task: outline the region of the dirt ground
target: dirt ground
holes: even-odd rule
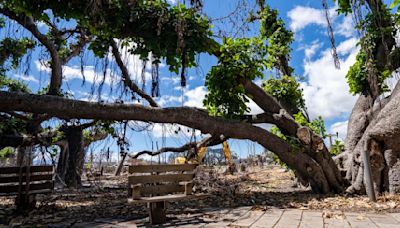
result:
[[[273,208],[296,208],[306,210],[316,210],[327,211],[338,210],[356,212],[366,211],[371,212],[400,212],[400,195],[391,196],[387,195],[378,197],[378,202],[372,203],[364,196],[334,195],[319,195],[311,193],[308,188],[297,186],[293,173],[277,166],[269,166],[265,167],[253,167],[244,172],[240,172],[234,175],[224,175],[224,167],[211,168],[205,167],[199,167],[195,183],[195,192],[207,193],[211,195],[201,200],[191,201],[181,201],[169,204],[168,213],[179,215],[196,213],[202,209],[213,208],[228,208],[246,206],[251,206],[263,210]],[[19,226],[36,226],[59,227],[71,226],[83,222],[110,219],[130,220],[139,219],[147,217],[147,210],[145,205],[133,205],[127,203],[127,192],[126,188],[127,174],[119,177],[108,175],[84,181],[84,187],[78,190],[62,189],[56,189],[53,194],[37,195],[37,209],[25,215],[14,214],[14,197],[0,197],[0,225]]]

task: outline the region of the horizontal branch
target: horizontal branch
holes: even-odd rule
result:
[[[187,151],[193,148],[207,147],[210,146],[216,145],[221,143],[226,139],[222,137],[224,139],[222,140],[221,141],[221,137],[208,137],[197,143],[198,142],[192,142],[185,144],[180,147],[164,147],[156,151],[150,151],[146,150],[139,152],[134,155],[130,155],[128,156],[134,159],[138,158],[140,156],[145,155],[156,156],[162,153],[171,152],[173,152],[178,153]]]
[[[288,154],[292,147],[283,140],[263,129],[237,120],[230,120],[219,117],[209,116],[207,112],[200,109],[189,107],[153,108],[135,104],[99,103],[85,101],[73,100],[60,97],[45,95],[38,95],[19,93],[0,91],[0,111],[19,111],[35,113],[46,113],[50,116],[57,117],[63,119],[74,119],[117,120],[134,120],[146,122],[161,123],[175,123],[191,127],[200,130],[204,133],[208,133],[212,135],[223,135],[227,138],[248,139],[259,142],[269,150]]]
[[[36,135],[14,134],[12,134],[0,135],[0,149],[6,147],[32,146],[36,144],[46,145],[48,145],[52,144],[52,139],[57,136],[58,132],[56,131],[46,131],[40,133]]]
[[[45,95],[39,95],[0,91],[0,112],[13,111],[19,111],[35,113],[46,113],[50,116],[66,119],[84,119],[107,120],[132,120],[157,123],[175,123],[190,127],[215,136],[223,135],[226,138],[246,139],[257,142],[268,150],[273,151],[279,158],[283,162],[295,170],[304,177],[315,176],[311,181],[315,181],[314,186],[324,186],[317,191],[328,192],[329,188],[328,182],[322,177],[323,171],[319,165],[310,157],[304,153],[296,153],[289,143],[264,129],[238,120],[229,120],[221,117],[209,116],[208,113],[200,109],[189,107],[155,108],[135,104],[105,103],[99,103],[67,99],[62,97]],[[315,167],[310,169],[307,167]]]
[[[153,107],[159,107],[159,105],[155,102],[153,98],[140,89],[130,78],[129,72],[122,60],[121,55],[118,49],[118,47],[115,41],[111,39],[111,42],[112,52],[119,67],[121,71],[122,75],[122,80],[125,86],[149,102],[149,104]]]

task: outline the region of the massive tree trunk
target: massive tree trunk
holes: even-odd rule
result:
[[[43,113],[65,119],[70,119],[74,118],[83,119],[110,120],[132,120],[159,123],[177,123],[197,129],[217,137],[222,135],[226,138],[248,139],[258,143],[274,153],[303,179],[309,182],[313,190],[320,193],[337,192],[341,191],[343,183],[341,177],[322,140],[307,128],[301,127],[282,109],[274,102],[268,103],[269,97],[263,92],[265,99],[255,100],[261,107],[265,108],[269,105],[273,113],[264,120],[277,125],[288,134],[298,138],[301,147],[300,151],[293,148],[291,144],[263,129],[245,121],[230,120],[219,117],[209,116],[207,112],[201,109],[185,107],[173,108],[152,108],[139,105],[119,104],[109,104],[72,100],[54,96],[13,93],[0,91],[0,111],[14,110],[35,113]],[[72,157],[77,158],[77,153],[82,147],[82,141],[77,136],[82,134],[72,129],[66,132],[68,136],[72,137],[69,141],[69,147],[75,146],[69,149],[69,166],[77,166],[77,161],[71,158],[71,152],[76,153]],[[252,90],[254,85],[250,82],[246,83],[248,92],[262,93],[262,90]],[[75,174],[76,179],[79,172],[75,171],[72,176],[72,181]]]
[[[395,71],[399,65],[398,60],[390,61],[389,53],[395,48],[395,44],[394,33],[382,32],[375,40],[376,46],[372,49],[366,45],[362,46],[364,52],[368,54],[369,62],[374,61],[377,66],[366,66],[368,70],[368,77],[367,79],[368,87],[363,91],[365,95],[361,95],[358,99],[351,114],[348,125],[348,131],[345,143],[345,152],[338,156],[338,163],[345,173],[345,177],[351,184],[347,191],[353,193],[365,193],[365,184],[364,165],[362,161],[362,152],[367,150],[369,156],[375,193],[380,193],[387,191],[393,193],[400,192],[400,164],[399,159],[400,147],[400,84],[398,83],[390,96],[379,100],[379,96],[382,92],[378,84],[378,77],[382,77],[379,73],[388,69]],[[394,28],[394,24],[391,17],[382,17],[384,10],[383,4],[381,0],[372,1],[368,0],[367,3],[371,11],[372,19],[376,25],[386,29],[391,27]]]
[[[347,190],[349,192],[356,192],[361,193],[365,192],[364,179],[364,166],[362,162],[361,155],[362,150],[367,148],[369,153],[371,163],[375,192],[380,193],[386,191],[392,193],[400,193],[400,81],[390,96],[379,101],[376,101],[372,108],[370,105],[370,100],[363,95],[359,98],[349,120],[348,133],[345,143],[345,150],[344,154],[340,156],[344,161],[339,162],[346,171],[346,179],[350,181],[351,185]]]
[[[68,162],[68,143],[65,141],[61,141],[63,142],[58,143],[58,145],[60,149],[60,153],[59,153],[57,165],[56,172],[59,178],[64,182],[66,173],[67,172]]]
[[[80,127],[72,126],[68,126],[63,130],[66,137],[67,145],[64,156],[67,158],[63,165],[66,163],[65,174],[65,179],[64,177],[65,184],[69,187],[78,188],[81,184],[81,177],[83,166],[83,160],[84,154],[82,129]]]
[[[17,166],[25,166],[32,165],[32,159],[33,161],[32,154],[32,148],[28,146],[20,146],[16,148],[17,156]]]

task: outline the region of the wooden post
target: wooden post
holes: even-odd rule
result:
[[[166,208],[165,201],[160,201],[162,202],[156,202],[150,203],[148,204],[149,210],[149,214],[150,222],[152,225],[155,224],[162,224],[166,222]]]
[[[22,212],[29,211],[35,208],[36,204],[36,199],[35,195],[34,195],[21,194],[16,197],[15,202],[17,209],[17,211]]]
[[[132,188],[132,198],[135,200],[137,200],[141,198],[140,187],[142,186],[138,185],[133,185]]]
[[[127,154],[128,153],[124,152],[123,151],[122,158],[117,169],[115,173],[115,176],[119,176],[122,170],[124,162],[126,158]]]
[[[189,182],[185,183],[185,194],[187,195],[191,195],[192,193],[193,186],[193,182]]]
[[[370,138],[368,137],[366,138],[364,150],[362,150],[362,154],[364,167],[364,174],[365,186],[367,194],[372,202],[376,202],[376,198],[373,183],[372,174],[371,170],[370,161],[368,150],[370,141]]]

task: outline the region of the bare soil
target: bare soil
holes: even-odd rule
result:
[[[170,204],[168,214],[177,215],[199,213],[204,210],[245,206],[250,206],[264,210],[271,208],[292,208],[328,211],[336,210],[356,212],[400,212],[400,195],[385,195],[378,197],[378,202],[374,203],[369,202],[367,197],[363,196],[337,195],[319,195],[311,193],[309,189],[297,185],[292,172],[277,166],[270,166],[266,167],[249,167],[246,172],[240,172],[233,175],[224,174],[225,167],[200,167],[197,174],[195,192],[200,192],[210,194],[206,199],[192,201],[181,201]],[[37,209],[25,215],[15,214],[14,197],[0,197],[0,225],[23,226],[38,226],[59,227],[70,226],[89,221],[104,220],[115,220],[122,221],[139,219],[147,217],[147,210],[144,204],[134,205],[127,203],[127,192],[126,188],[127,174],[115,178],[111,174],[84,181],[84,187],[78,190],[66,189],[56,189],[53,194],[37,195]]]

